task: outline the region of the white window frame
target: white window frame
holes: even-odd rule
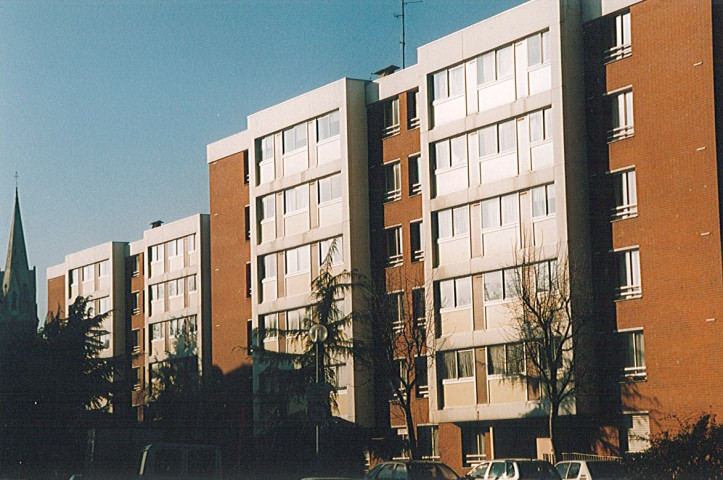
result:
[[[197,292],[197,286],[196,275],[191,275],[187,277],[186,276],[187,286],[187,290],[188,294]]]
[[[401,225],[384,228],[384,234],[387,259],[385,264],[389,267],[401,265],[403,262],[403,238]],[[392,234],[394,237],[394,251],[392,252],[390,248],[392,242],[390,242],[391,236]]]
[[[475,354],[474,349],[462,349],[458,350],[452,350],[439,352],[442,356],[441,362],[444,363],[444,357],[447,355],[454,355],[455,363],[455,368],[454,377],[442,378],[442,384],[444,385],[458,383],[466,383],[474,380],[476,375],[475,368]],[[471,354],[471,367],[468,369],[472,372],[470,376],[462,376],[460,375],[462,371],[460,367],[460,354],[467,354],[467,353]]]
[[[192,253],[196,251],[196,236],[195,234],[191,234],[187,236],[186,237],[186,241],[188,252],[188,253]]]
[[[470,233],[470,226],[469,205],[464,205],[457,207],[442,210],[435,212],[437,223],[437,244],[469,237]],[[449,234],[442,235],[443,233],[441,227],[444,218],[449,225]]]
[[[332,242],[336,239],[336,249],[335,253],[331,256],[331,265],[338,265],[343,264],[344,259],[343,252],[343,244],[341,235],[333,238],[319,241],[319,260],[320,266],[324,262],[331,246]]]
[[[611,103],[611,127],[607,134],[608,143],[628,138],[634,135],[634,105],[633,90],[630,86],[606,94]]]
[[[401,175],[401,164],[399,160],[397,160],[383,164],[385,188],[385,201],[389,202],[401,199],[402,182]]]
[[[262,341],[267,342],[276,341],[278,338],[278,331],[279,327],[278,320],[278,313],[273,313],[265,314],[260,316],[260,320],[263,326],[264,337]],[[277,330],[272,334],[268,334],[267,329],[271,326],[271,330]],[[267,324],[267,319],[270,321]]]
[[[530,145],[534,146],[549,142],[552,138],[552,109],[550,107],[549,107],[528,113],[528,126]]]
[[[284,156],[295,153],[307,148],[308,144],[308,131],[306,122],[302,122],[282,130],[282,151]],[[293,143],[293,145],[286,145],[289,143]]]
[[[483,88],[492,84],[510,79],[515,77],[514,44],[508,44],[491,51],[485,53],[477,57],[477,76],[478,88]],[[493,78],[485,80],[483,73],[485,70],[485,59],[492,59],[491,65],[494,70]],[[509,72],[501,73],[500,62],[504,60],[503,54],[510,54],[510,61]]]
[[[316,119],[317,129],[317,142],[322,143],[333,139],[339,137],[340,133],[339,110],[335,110]]]
[[[616,300],[622,300],[638,298],[642,296],[641,276],[639,247],[636,246],[623,249],[615,250],[614,253],[616,258],[618,270],[618,285],[616,289]],[[624,273],[625,279],[622,278]]]
[[[395,332],[402,332],[404,328],[404,291],[400,290],[398,291],[388,292],[387,294],[389,298],[390,304],[395,307],[394,317],[392,320],[392,330]]]
[[[516,342],[503,344],[491,345],[487,347],[487,379],[497,379],[523,376],[526,372],[526,356],[525,349],[522,343]],[[490,360],[493,348],[501,348],[504,358],[502,359],[503,363],[503,373],[493,373],[490,371],[490,367],[495,365]],[[510,359],[510,352],[513,348],[518,349],[521,356],[521,361],[519,361],[519,365],[512,363],[515,359]],[[513,366],[521,366],[520,371],[512,371]]]
[[[512,152],[517,152],[518,144],[517,122],[515,118],[482,127],[478,132],[478,150],[480,162],[482,161],[496,157],[496,156],[508,154]],[[493,151],[483,153],[483,144],[485,137],[484,132],[494,132],[495,143]],[[502,148],[502,136],[503,128],[510,128],[513,133],[511,140],[512,146],[508,147]]]
[[[399,98],[395,97],[384,102],[382,109],[383,109],[383,134],[385,137],[397,134],[400,132],[400,117]]]
[[[503,195],[482,200],[481,205],[481,229],[484,234],[492,231],[514,227],[518,227],[520,223],[519,200],[519,192],[512,193]],[[486,212],[496,211],[495,218],[487,219]],[[511,211],[509,210],[510,200],[514,204]]]
[[[421,155],[417,153],[409,156],[408,157],[409,194],[411,196],[421,194],[422,190],[422,170]]]
[[[262,282],[265,282],[275,280],[277,276],[277,257],[276,253],[272,253],[265,255],[261,256],[261,263],[260,261],[261,268],[260,277]]]
[[[644,328],[630,328],[616,331],[620,337],[621,347],[623,356],[622,361],[622,375],[625,380],[640,381],[646,380],[647,376],[645,353]]]
[[[260,206],[259,211],[260,215],[260,220],[261,224],[273,222],[275,219],[276,201],[276,197],[275,193],[271,193],[271,194],[261,197],[260,202]]]
[[[638,212],[637,203],[637,195],[636,172],[634,165],[633,167],[612,171],[608,173],[613,184],[613,198],[614,206],[611,210],[611,220],[620,220],[637,216]]]
[[[109,276],[110,272],[110,261],[106,259],[100,262],[99,263],[99,278],[101,278]]]
[[[427,328],[427,316],[426,293],[425,287],[417,287],[412,289],[412,314],[415,328]]]
[[[165,330],[165,322],[158,322],[151,324],[151,341],[157,341],[166,339]]]
[[[469,157],[466,135],[460,135],[455,137],[451,137],[432,144],[432,149],[434,153],[435,169],[435,175],[444,172],[468,166],[468,155]],[[464,155],[455,155],[455,147],[463,146]]]
[[[471,277],[467,276],[443,280],[439,281],[439,302],[440,312],[444,312],[471,309],[473,302],[473,293]],[[468,291],[468,298],[461,296],[460,293],[462,286]],[[452,294],[452,298],[446,298],[444,293],[447,289]]]
[[[308,184],[304,183],[288,189],[283,192],[284,200],[284,217],[286,217],[305,212],[308,212],[309,206],[309,188]]]
[[[318,193],[318,202],[319,206],[327,205],[341,201],[342,195],[341,173],[335,174],[319,179],[317,187]],[[325,199],[323,197],[323,192],[328,189],[329,198]]]
[[[485,272],[483,275],[483,294],[484,304],[488,305],[508,302],[513,299],[518,297],[516,282],[520,274],[519,267],[511,267],[509,268],[501,269]],[[489,288],[488,290],[488,285],[500,285],[501,290],[499,297],[496,292]],[[499,274],[499,282],[495,281],[494,283],[490,280],[495,280]],[[489,296],[494,293],[494,297]]]
[[[611,42],[611,47],[604,52],[603,57],[603,62],[608,63],[627,57],[631,55],[631,19],[629,10],[616,14],[613,18],[610,26]]]
[[[285,262],[285,276],[288,277],[304,274],[310,272],[310,246],[307,244],[295,248],[289,249],[284,252]]]
[[[150,259],[151,263],[163,262],[164,257],[164,244],[158,244],[150,247]]]
[[[411,255],[412,262],[420,262],[424,260],[424,234],[423,219],[410,221],[410,245],[412,250]],[[418,245],[418,249],[415,249],[415,230],[418,237],[417,241]]]
[[[86,265],[82,267],[82,282],[87,282],[94,281],[95,279],[95,265],[97,264],[89,264],[91,265]]]
[[[530,190],[532,205],[533,219],[536,220],[548,217],[553,217],[556,213],[556,202],[555,187],[554,183],[551,183],[534,187]],[[540,202],[541,210],[536,206],[538,201]]]
[[[432,74],[432,86],[431,90],[433,99],[433,107],[448,100],[464,96],[465,92],[465,65],[463,63],[445,69]],[[461,85],[451,82],[453,75],[458,75],[457,79],[461,81]]]
[[[534,70],[550,63],[550,33],[548,29],[534,34],[527,37],[525,40],[527,47],[527,66],[528,70]],[[540,59],[531,64],[531,54],[534,50]],[[539,42],[535,45],[533,42]]]
[[[259,141],[258,168],[259,176],[257,184],[267,183],[275,179],[275,174],[273,166],[275,158],[274,149],[275,151],[274,133],[261,138]],[[270,172],[270,178],[265,178],[262,174],[270,164],[271,165]]]

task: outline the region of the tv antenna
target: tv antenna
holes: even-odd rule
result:
[[[402,68],[404,69],[406,66],[406,60],[405,56],[406,44],[405,19],[405,7],[407,4],[422,3],[422,0],[416,0],[412,1],[406,0],[401,0],[401,14],[395,14],[395,18],[401,18],[402,26],[402,31],[400,45],[401,43],[402,61]]]

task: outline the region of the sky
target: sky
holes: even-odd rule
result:
[[[0,251],[5,252],[9,236],[15,188],[17,182],[29,262],[37,267],[38,315],[42,323],[47,311],[47,267],[63,263],[65,255],[111,241],[135,241],[154,220],[169,222],[209,210],[208,166],[206,160],[206,145],[245,129],[248,115],[343,77],[370,80],[373,72],[393,63],[401,67],[401,0],[122,0],[66,1],[0,0]],[[406,65],[416,64],[416,48],[517,5],[524,0],[424,0],[406,5]]]

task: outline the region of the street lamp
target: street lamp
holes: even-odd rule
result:
[[[315,345],[315,382],[316,392],[315,397],[317,400],[321,400],[321,394],[319,386],[320,374],[320,358],[319,351],[320,345],[328,338],[328,329],[323,325],[319,324],[315,324],[309,328],[309,338]],[[319,456],[320,422],[316,422],[315,431],[315,454],[318,459]]]

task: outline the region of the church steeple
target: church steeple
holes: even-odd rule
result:
[[[6,262],[3,280],[3,294],[7,295],[9,289],[14,275],[17,276],[25,276],[29,270],[26,247],[25,243],[20,210],[18,191],[16,186],[15,197],[15,202]]]

